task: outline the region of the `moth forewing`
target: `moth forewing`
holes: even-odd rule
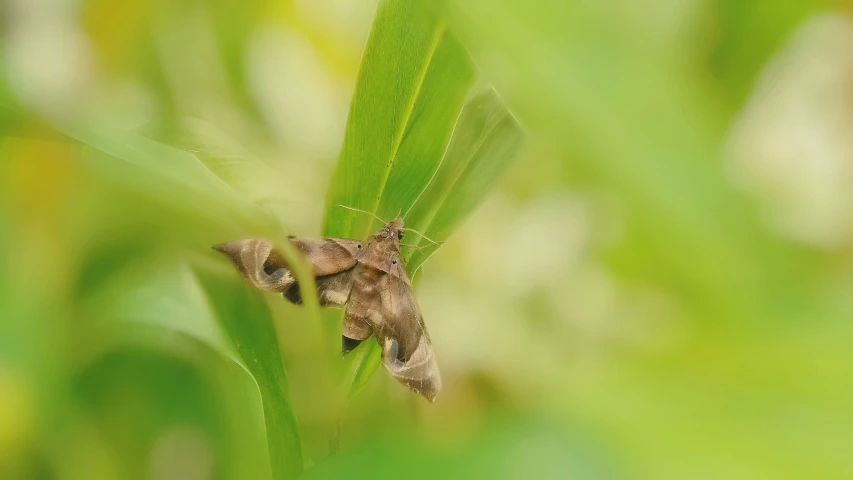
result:
[[[295,289],[297,300],[286,297],[295,303],[302,303],[296,279],[284,257],[274,247],[273,242],[265,239],[248,239],[222,243],[212,247],[228,257],[244,279],[257,288],[267,291],[287,294]],[[321,238],[304,238],[292,237],[287,240],[308,259],[313,274],[317,277],[318,287],[318,296],[322,296],[322,288],[333,288],[336,292],[326,301],[341,307],[346,300],[340,301],[340,294],[348,294],[347,285],[340,282],[324,282],[320,285],[322,279],[350,270],[356,265],[356,257],[361,248],[361,242],[349,239],[325,237]]]
[[[354,267],[356,263],[356,258],[361,252],[362,244],[356,240],[330,237],[310,238],[292,237],[288,239],[307,257],[312,267],[315,276],[323,276],[335,274]]]
[[[431,401],[434,401],[442,386],[440,374],[430,342],[426,337],[421,337],[415,350],[406,362],[398,358],[397,351],[398,345],[393,338],[387,337],[383,343],[383,363],[394,378]]]

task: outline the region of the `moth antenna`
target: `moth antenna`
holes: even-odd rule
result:
[[[410,231],[419,235],[423,238],[427,240],[437,246],[439,246],[445,242],[437,242],[431,239],[422,233],[416,230],[409,228],[403,228],[403,230],[408,231]]]
[[[350,210],[367,214],[378,220],[384,224],[388,223],[373,213],[363,210],[356,208],[338,204],[335,206]]]

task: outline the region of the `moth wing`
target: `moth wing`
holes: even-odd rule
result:
[[[262,239],[248,239],[222,243],[212,247],[228,257],[245,280],[256,288],[266,291],[282,293],[288,290],[296,281],[283,258],[275,249],[272,242]]]
[[[397,263],[390,273],[362,264],[356,267],[344,324],[345,336],[348,328],[363,335],[368,327],[375,334],[383,352],[383,363],[394,378],[431,401],[435,399],[442,386],[439,370],[428,333],[412,290],[410,281],[401,263]]]
[[[290,271],[290,267],[271,241],[263,239],[248,239],[222,243],[213,247],[228,257],[246,281],[262,290],[280,293],[286,293],[297,281]],[[354,268],[359,250],[360,242],[354,240],[329,237],[313,238],[295,238],[288,238],[308,259],[316,276],[321,277],[330,276]],[[337,282],[332,282],[337,290],[341,290]]]
[[[292,237],[288,240],[295,245],[306,257],[312,266],[315,276],[320,277],[334,274],[354,267],[361,248],[361,242],[351,239],[328,237],[310,238]]]
[[[348,301],[352,285],[354,268],[350,268],[341,272],[330,275],[316,277],[315,282],[317,290],[318,299],[321,306],[343,307]],[[284,296],[293,303],[300,304],[303,302],[301,289],[298,282],[285,292]]]

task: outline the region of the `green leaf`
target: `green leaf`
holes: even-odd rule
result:
[[[119,319],[126,324],[121,330],[125,336],[151,337],[146,332],[155,327],[167,333],[178,333],[194,339],[238,365],[252,381],[258,391],[261,405],[243,405],[246,410],[259,409],[249,417],[261,419],[266,433],[266,443],[272,478],[294,478],[302,472],[303,466],[300,436],[287,390],[288,384],[283,367],[270,312],[263,300],[233,275],[227,275],[223,266],[216,264],[216,269],[201,265],[198,277],[186,264],[175,262],[165,266],[149,266],[120,276],[120,280],[106,287],[94,309],[106,318]],[[143,326],[143,330],[131,327],[133,323]]]
[[[378,344],[373,337],[361,343],[346,356],[345,360],[348,371],[353,372],[348,379],[350,384],[347,390],[347,398],[351,399],[365,387],[372,375],[381,363],[381,350]]]
[[[221,271],[200,276],[201,282],[237,352],[258,384],[263,404],[263,413],[267,434],[273,478],[295,478],[303,471],[302,446],[300,436],[288,391],[288,383],[283,366],[271,312],[261,296],[234,274],[223,275]]]
[[[123,325],[113,322],[109,335],[96,356],[90,358],[73,377],[74,398],[82,409],[76,409],[69,422],[96,427],[101,447],[109,450],[117,472],[106,476],[128,478],[135,476],[131,472],[149,471],[151,447],[176,430],[196,432],[215,460],[213,477],[226,479],[271,479],[263,418],[253,414],[260,410],[261,400],[256,383],[242,368],[204,343],[181,333],[143,324]],[[83,466],[77,464],[61,466],[73,477],[81,474],[86,478],[99,478],[104,472],[93,465]],[[76,442],[56,446],[70,455],[82,453]],[[97,330],[87,330],[87,334],[102,333]]]
[[[133,133],[114,130],[95,130],[66,125],[58,127],[61,131],[95,150],[86,159],[97,167],[92,169],[101,175],[109,175],[116,181],[147,194],[156,194],[159,201],[170,202],[173,207],[190,214],[196,219],[206,221],[213,225],[229,226],[236,231],[267,229],[273,222],[270,215],[258,206],[239,194],[190,152],[174,148]]]
[[[335,207],[339,204],[370,211],[386,219],[410,208],[438,168],[458,115],[474,77],[472,65],[465,51],[437,17],[418,2],[409,0],[391,0],[380,3],[364,56],[351,106],[342,151],[327,198],[326,235],[361,238],[370,233],[373,219],[365,215]]]
[[[178,145],[194,154],[202,164],[236,191],[245,199],[249,199],[257,203],[268,201],[278,202],[282,200],[283,185],[288,185],[288,178],[279,171],[268,164],[230,135],[209,122],[196,118],[188,117],[183,119],[176,140]]]
[[[423,233],[432,240],[444,241],[466,216],[471,213],[516,156],[523,139],[523,131],[493,89],[488,89],[474,97],[463,109],[446,155],[436,175],[406,218],[409,226]],[[412,252],[406,264],[410,272],[415,272],[437,248],[428,248]],[[430,245],[417,236],[413,235],[405,242],[418,245]]]
[[[291,243],[282,241],[284,236],[270,212],[256,204],[248,193],[253,179],[261,177],[272,178],[266,165],[237,143],[224,136],[217,136],[200,121],[187,128],[196,140],[217,137],[215,143],[205,143],[205,151],[199,156],[132,134],[114,132],[109,136],[88,130],[74,130],[77,136],[95,148],[87,158],[97,175],[132,189],[164,206],[164,215],[183,215],[185,219],[170,228],[184,228],[180,239],[194,238],[193,249],[202,244],[205,249],[219,241],[238,236],[257,235],[274,239],[305,291],[306,315],[319,330],[327,330],[328,324],[322,322],[310,268]],[[248,288],[229,268],[202,278],[209,301],[215,303],[213,318],[218,318],[217,337],[202,328],[207,322],[195,326],[189,316],[174,318],[163,316],[160,326],[165,329],[186,329],[202,342],[213,346],[231,358],[240,359],[258,387],[263,409],[257,415],[265,424],[273,478],[293,478],[303,469],[303,447],[288,392],[288,386],[272,318],[261,294]],[[331,382],[325,376],[326,370],[318,367],[317,383],[331,391]],[[324,359],[317,365],[326,366],[332,357],[332,349],[323,349]],[[323,338],[332,338],[330,329]]]

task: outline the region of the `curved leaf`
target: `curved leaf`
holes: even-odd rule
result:
[[[267,431],[268,445],[273,478],[296,478],[303,470],[302,446],[300,435],[288,392],[288,383],[283,366],[271,312],[260,295],[235,275],[224,275],[212,272],[199,278],[225,330],[232,341],[239,355],[258,384],[263,404],[263,413]]]
[[[264,302],[237,279],[219,272],[201,269],[202,274],[198,276],[185,264],[180,263],[169,266],[149,267],[124,275],[123,280],[108,287],[98,298],[107,300],[94,311],[106,312],[106,317],[185,335],[218,352],[238,365],[252,380],[260,395],[261,409],[255,416],[262,419],[265,426],[270,466],[273,478],[294,478],[301,473],[303,466],[300,436],[287,391],[287,381],[283,368],[270,313]],[[138,329],[123,329],[127,334]]]
[[[141,189],[142,195],[153,196],[160,203],[186,215],[188,232],[199,232],[196,243],[209,245],[235,235],[257,234],[274,239],[284,238],[277,223],[267,210],[237,193],[242,175],[261,174],[257,171],[231,172],[227,167],[228,158],[238,158],[242,167],[249,165],[262,169],[266,167],[236,143],[223,139],[203,157],[207,164],[191,153],[164,145],[134,134],[115,133],[108,136],[95,132],[79,130],[76,134],[95,148],[87,159],[95,164],[95,172],[131,189]],[[205,291],[199,294],[204,299],[201,303],[182,300],[183,296],[195,294],[185,284],[198,284],[199,279],[155,282],[168,286],[161,299],[151,294],[147,301],[156,304],[170,299],[172,311],[163,316],[147,315],[143,320],[168,330],[178,331],[197,339],[239,362],[257,385],[262,405],[258,417],[265,423],[270,462],[273,478],[294,478],[303,470],[303,446],[288,392],[288,385],[270,311],[258,293],[247,288],[230,269],[200,277]],[[305,302],[308,315],[320,329],[324,329],[309,267],[290,243],[278,241],[278,246],[283,256],[288,259],[295,275],[306,286]],[[199,305],[212,303],[214,309],[199,310]],[[317,382],[325,386],[328,380],[320,375]],[[138,311],[146,311],[143,301]]]
[[[523,131],[493,89],[489,89],[474,97],[463,109],[452,140],[440,169],[406,218],[410,227],[419,230],[433,240],[443,241],[477,205],[514,158],[523,140]],[[436,249],[429,248],[409,253],[406,265],[410,272],[415,272]],[[406,243],[425,245],[430,244],[413,235]]]
[[[133,188],[145,187],[144,192],[157,192],[159,201],[171,201],[175,208],[191,213],[195,217],[216,224],[232,225],[238,231],[248,228],[260,229],[271,224],[271,216],[256,205],[240,195],[193,154],[149,139],[135,133],[77,128],[63,125],[59,130],[95,150],[85,159],[98,165],[94,170],[99,174],[112,176],[116,181],[127,184]]]

